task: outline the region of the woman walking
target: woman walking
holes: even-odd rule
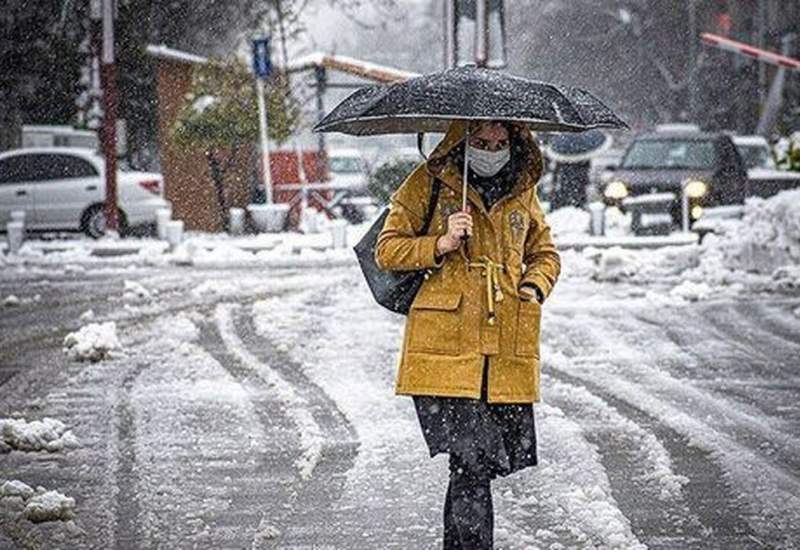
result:
[[[408,313],[398,365],[395,394],[412,396],[429,454],[449,453],[449,481],[444,504],[444,548],[484,549],[493,547],[493,511],[490,480],[537,464],[533,403],[539,400],[539,334],[542,305],[559,277],[560,260],[535,192],[542,169],[541,152],[529,129],[523,124],[495,121],[472,122],[453,120],[445,136],[425,162],[419,165],[391,197],[391,209],[376,243],[375,261],[382,270],[430,270]],[[420,235],[434,179],[441,181],[441,190],[427,234]],[[462,170],[468,170],[467,209],[462,211]]]

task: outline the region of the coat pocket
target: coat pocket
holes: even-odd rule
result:
[[[518,300],[518,309],[515,348],[516,355],[525,356],[539,356],[539,347],[541,312],[541,305],[534,299],[530,300]]]
[[[446,292],[430,291],[420,293],[412,303],[408,319],[410,332],[408,343],[408,352],[425,352],[437,354],[460,354],[462,343],[462,292]]]

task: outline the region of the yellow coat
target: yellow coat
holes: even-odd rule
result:
[[[487,395],[489,403],[529,403],[539,401],[540,355],[539,337],[542,306],[535,300],[522,299],[518,290],[521,283],[530,282],[538,286],[546,298],[560,274],[560,257],[552,241],[535,189],[542,170],[541,153],[530,131],[524,125],[517,128],[531,150],[527,165],[509,193],[500,199],[487,211],[477,191],[468,186],[468,202],[472,204],[473,233],[465,245],[449,253],[437,264],[434,257],[436,240],[446,232],[446,217],[461,208],[462,170],[446,154],[464,138],[466,124],[458,120],[451,124],[444,138],[432,152],[427,162],[417,166],[391,197],[391,208],[377,242],[375,256],[378,266],[384,270],[412,270],[426,268],[430,270],[412,304],[405,324],[402,348],[398,357],[395,395],[432,395],[480,398],[484,356],[489,356]],[[415,236],[422,226],[433,180],[431,173],[436,173],[442,182],[439,200],[427,235]]]

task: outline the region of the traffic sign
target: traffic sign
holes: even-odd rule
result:
[[[253,70],[256,76],[261,79],[266,79],[272,73],[272,66],[270,58],[270,40],[269,36],[264,38],[255,39],[252,41],[253,51]]]

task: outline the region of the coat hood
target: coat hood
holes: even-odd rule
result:
[[[453,157],[454,149],[464,142],[468,120],[459,119],[451,122],[444,137],[429,155],[426,165],[429,173],[443,177],[449,166],[453,173],[463,177],[464,166],[457,166]],[[531,187],[536,187],[542,174],[543,168],[542,154],[537,142],[527,125],[519,123],[511,122],[512,132],[512,144],[514,137],[522,140],[528,150],[526,161],[527,166],[520,171],[520,176],[512,189],[511,194],[516,195]]]

